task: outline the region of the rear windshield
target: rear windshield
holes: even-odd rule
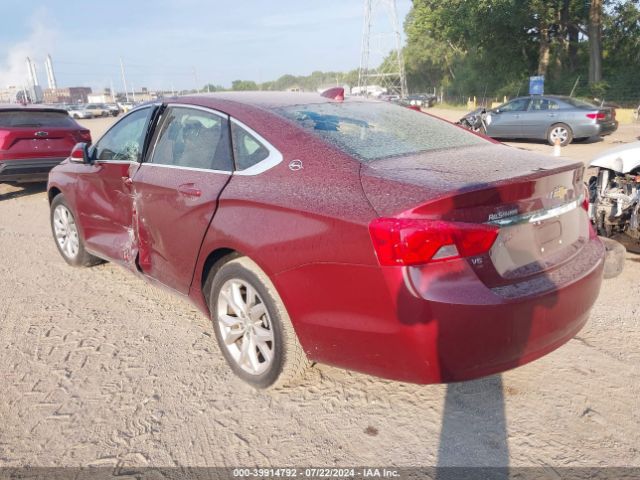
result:
[[[348,102],[341,103],[328,103],[292,106],[280,108],[277,112],[294,121],[303,128],[313,133],[364,162],[368,162],[389,157],[410,155],[421,152],[485,144],[486,141],[453,125],[407,108],[388,103],[378,102]]]
[[[21,111],[8,111],[0,112],[0,127],[68,127],[75,126],[74,121],[70,118],[66,112],[48,112],[23,110]]]
[[[587,101],[582,100],[574,98],[570,97],[566,98],[561,99],[566,103],[575,107],[582,108],[595,109],[599,108],[596,105]]]

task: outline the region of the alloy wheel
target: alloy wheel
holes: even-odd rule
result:
[[[561,144],[563,144],[567,141],[569,134],[568,130],[563,127],[559,126],[553,128],[550,133],[550,137],[551,141],[555,144],[556,140],[559,140]]]
[[[67,258],[71,259],[75,258],[78,254],[80,246],[77,226],[74,218],[70,211],[63,205],[58,205],[55,209],[53,215],[53,224],[56,241],[60,249]]]
[[[217,303],[217,322],[225,347],[233,359],[241,369],[252,375],[259,375],[265,372],[271,365],[274,359],[274,335],[270,315],[262,298],[253,286],[245,280],[234,278],[225,282],[219,292]]]

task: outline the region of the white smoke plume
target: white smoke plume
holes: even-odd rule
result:
[[[28,23],[29,30],[26,38],[8,47],[4,58],[0,55],[0,88],[26,85],[28,81],[26,58],[30,57],[36,66],[36,71],[41,85],[46,82],[44,63],[47,53],[52,53],[56,31],[51,27],[45,10],[39,10],[33,14]]]

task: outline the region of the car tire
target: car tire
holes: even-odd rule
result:
[[[573,134],[571,128],[567,125],[563,123],[557,123],[550,127],[547,133],[547,140],[550,145],[554,146],[555,144],[556,138],[560,139],[560,146],[565,146],[571,143],[573,139]]]
[[[289,385],[302,376],[310,364],[299,342],[285,307],[273,284],[265,273],[249,257],[231,257],[218,269],[212,270],[205,284],[205,290],[208,294],[208,304],[217,340],[224,357],[234,373],[243,380],[257,389],[275,389]]]
[[[85,250],[84,243],[73,213],[62,194],[58,194],[51,203],[50,212],[50,221],[52,232],[56,246],[65,261],[70,265],[78,267],[89,267],[103,262],[103,260],[90,254]]]

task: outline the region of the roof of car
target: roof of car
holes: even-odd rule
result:
[[[67,110],[63,108],[50,105],[38,104],[29,104],[25,105],[21,104],[0,104],[0,111],[31,111],[48,112],[52,112],[67,113]]]
[[[554,99],[562,101],[566,101],[566,100],[574,98],[569,96],[564,95],[548,94],[528,94],[530,95],[526,95],[518,97],[516,98],[539,98]]]
[[[269,109],[297,105],[327,103],[335,102],[335,100],[323,96],[319,93],[304,92],[276,92],[254,91],[247,91],[245,92],[221,92],[166,98],[163,100],[172,102],[179,101],[203,105],[213,104],[217,101],[228,101],[260,107]],[[364,101],[375,102],[379,101],[357,96],[346,96],[344,102],[362,102]]]

